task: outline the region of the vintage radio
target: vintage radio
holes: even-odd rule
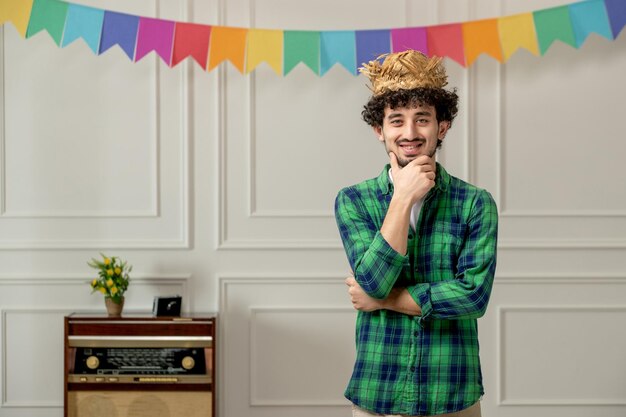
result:
[[[141,417],[145,416],[192,417],[209,417],[215,415],[215,368],[215,317],[175,317],[125,316],[121,318],[114,318],[80,315],[70,315],[65,319],[65,417],[95,417],[114,416]]]

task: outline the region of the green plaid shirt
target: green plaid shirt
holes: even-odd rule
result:
[[[342,241],[356,280],[371,297],[385,299],[393,287],[406,287],[423,312],[415,317],[387,310],[358,313],[356,327],[356,362],[345,396],[360,408],[383,414],[432,415],[459,411],[477,402],[483,393],[476,319],[485,314],[495,273],[498,214],[495,203],[489,193],[450,175],[437,163],[436,185],[425,198],[415,230],[408,228],[408,254],[403,256],[390,247],[380,232],[393,192],[393,185],[388,177],[389,164],[378,177],[341,190],[336,198],[335,213]]]

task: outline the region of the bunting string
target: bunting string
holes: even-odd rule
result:
[[[23,38],[27,39],[45,30],[59,47],[64,47],[81,38],[95,55],[101,55],[115,45],[119,46],[132,62],[137,62],[154,51],[168,67],[174,67],[187,58],[192,58],[204,71],[210,71],[227,60],[243,74],[248,74],[264,61],[278,75],[286,75],[301,63],[321,77],[337,63],[356,76],[360,65],[376,58],[383,54],[410,49],[418,50],[430,56],[435,55],[449,58],[464,67],[470,67],[483,53],[504,64],[518,49],[525,49],[537,56],[543,56],[556,40],[578,49],[593,32],[609,40],[615,40],[626,24],[626,0],[587,0],[531,12],[496,18],[430,26],[364,30],[310,31],[247,28],[207,25],[152,18],[100,9],[58,0],[0,0],[0,25],[10,21]]]

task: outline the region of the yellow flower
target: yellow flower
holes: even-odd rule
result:
[[[93,287],[96,287],[97,283],[97,279],[93,279],[91,283],[92,288]]]
[[[117,267],[116,267],[114,271],[116,275],[120,275],[122,271],[121,268]]]
[[[113,274],[113,270],[111,269],[107,269],[106,272],[108,276],[112,276]]]
[[[111,294],[113,294],[113,295],[117,293],[118,291],[117,287],[112,287],[110,290]]]
[[[99,290],[102,294],[106,294],[106,289],[104,287],[100,287]]]
[[[106,283],[108,287],[112,287],[113,285],[113,280],[109,279]]]
[[[111,260],[110,258],[104,258],[104,264],[108,266],[109,264],[110,266]]]

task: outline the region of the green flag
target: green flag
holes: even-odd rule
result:
[[[571,20],[568,5],[564,6],[540,10],[533,13],[537,36],[538,41],[540,48],[541,55],[544,55],[554,41],[559,40],[576,48],[576,42]]]
[[[56,0],[34,0],[31,13],[28,29],[25,38],[29,38],[42,30],[46,29],[58,46],[61,44],[69,4],[65,2]]]
[[[320,33],[316,31],[284,31],[284,60],[283,71],[286,76],[298,63],[302,62],[306,64],[315,74],[319,75],[320,49]]]

